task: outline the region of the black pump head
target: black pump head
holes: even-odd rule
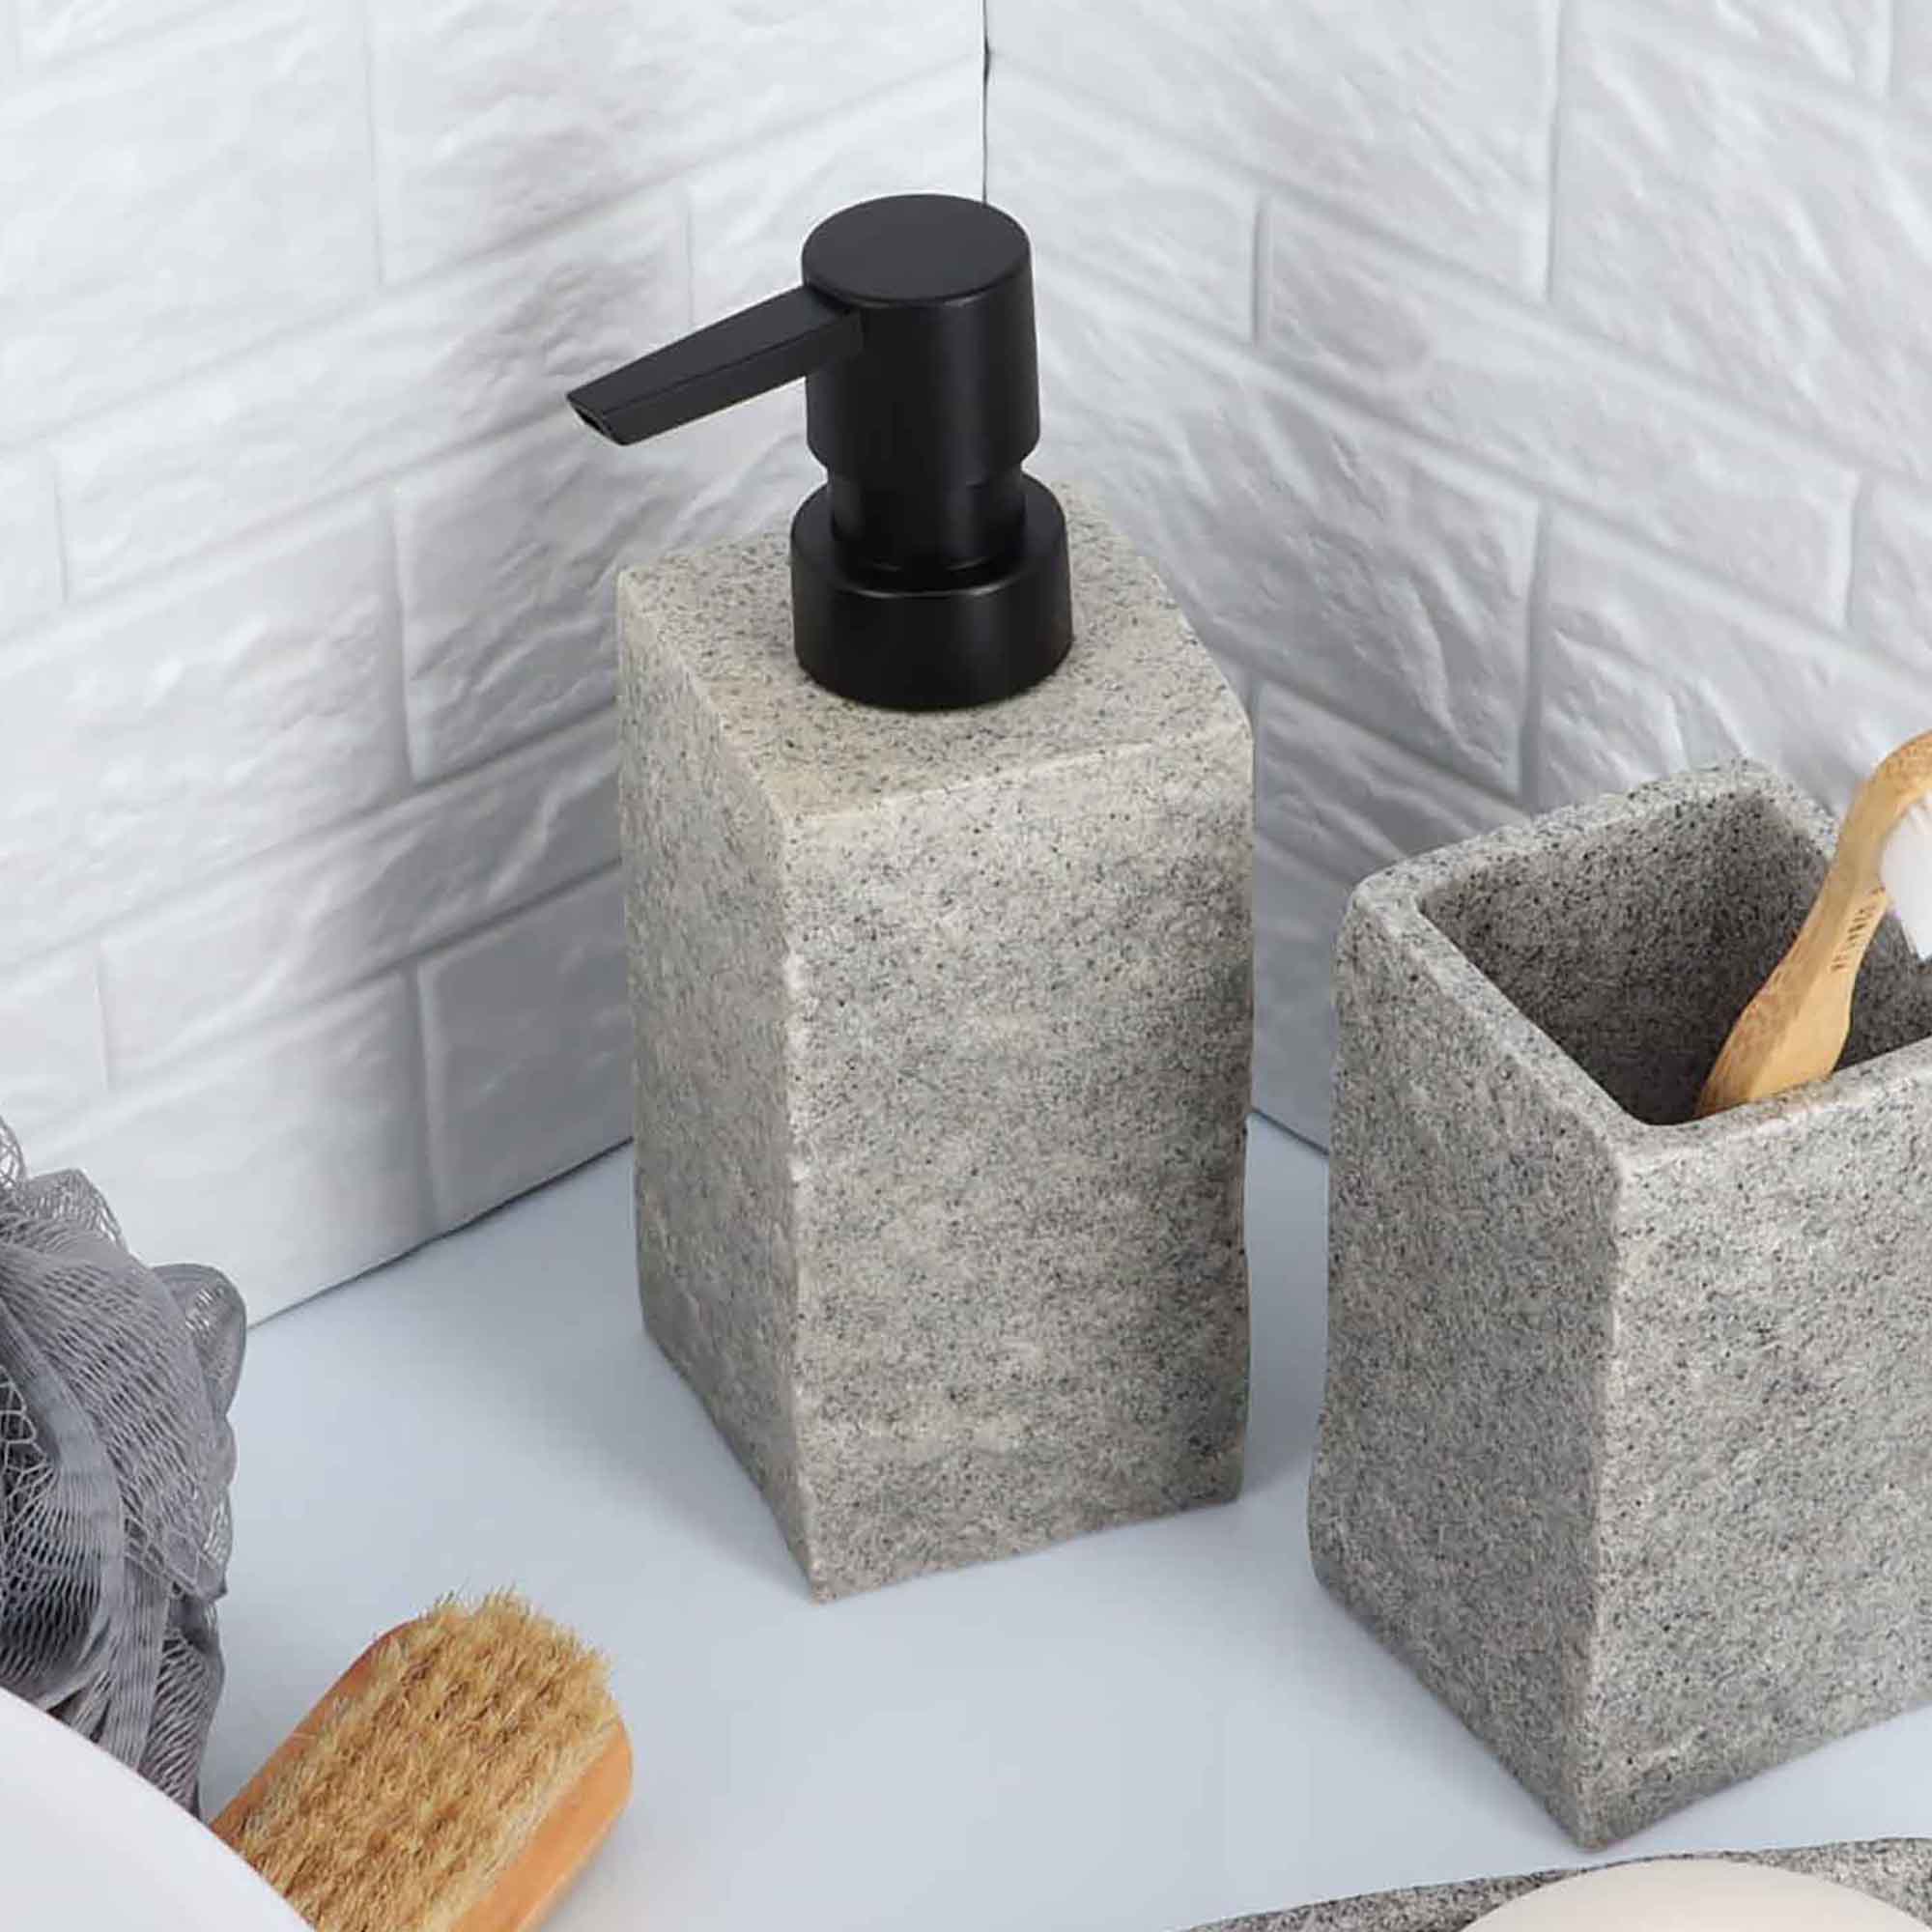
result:
[[[620,443],[634,442],[804,375],[809,446],[829,470],[829,483],[805,500],[791,525],[794,647],[807,672],[831,690],[865,702],[909,709],[951,708],[1012,696],[1052,673],[1071,646],[1065,524],[1054,497],[1020,469],[1040,434],[1030,246],[1020,224],[986,204],[944,195],[904,195],[855,205],[818,224],[803,246],[803,283],[571,392],[570,404],[588,425]]]

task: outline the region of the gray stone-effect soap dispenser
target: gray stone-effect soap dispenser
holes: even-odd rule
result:
[[[1251,1041],[1251,749],[1245,714],[1146,562],[1077,495],[1062,505],[1019,468],[1038,437],[1030,247],[1019,224],[982,203],[921,194],[861,204],[822,222],[804,245],[804,285],[573,392],[579,414],[616,440],[634,440],[803,374],[810,445],[831,472],[790,529],[626,571],[619,581],[624,825],[637,1052],[637,1233],[644,1320],[763,1490],[816,1595],[833,1596],[1234,1495],[1239,1488],[1249,1345],[1241,1191]]]

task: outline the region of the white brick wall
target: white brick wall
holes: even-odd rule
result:
[[[623,895],[618,874],[610,871],[430,957],[421,967],[435,1200],[442,1223],[461,1221],[548,1178],[560,1162],[577,1162],[628,1136],[632,1119]]]
[[[784,512],[812,480],[793,393],[618,454],[561,413],[568,383],[781,283],[813,218],[858,195],[921,185],[976,192],[982,163],[980,0],[0,0],[0,1099],[46,1156],[96,1167],[142,1246],[229,1264],[261,1314],[488,1207],[622,1134],[621,945],[613,874],[609,581],[618,557],[749,527]],[[1306,1133],[1326,1128],[1328,949],[1350,883],[1396,856],[1571,797],[1742,750],[1773,757],[1835,805],[1875,752],[1925,723],[1932,520],[1932,0],[991,0],[985,168],[1036,239],[1048,434],[1040,473],[1090,480],[1158,560],[1257,718],[1262,1103]]]
[[[1394,857],[1511,816],[1739,752],[1769,757],[1835,807],[1874,756],[1932,717],[1932,0],[1233,0],[1186,10],[1156,0],[989,0],[988,191],[1030,226],[1039,265],[1048,471],[1087,476],[1164,567],[1206,639],[1239,680],[1258,721],[1261,1104],[1318,1139],[1327,1126],[1329,945],[1350,883]]]
[[[97,1174],[142,1251],[229,1266],[258,1317],[412,1244],[623,1137],[628,1113],[613,800],[610,580],[617,559],[765,523],[810,486],[798,392],[623,454],[597,442],[562,408],[566,386],[790,278],[805,231],[845,199],[900,186],[980,191],[982,36],[979,0],[937,0],[886,16],[863,0],[0,0],[0,1102],[40,1162],[74,1158]]]
[[[368,183],[368,117],[357,26],[346,7],[304,0],[264,0],[182,20],[176,35],[39,67],[0,107],[0,437],[12,440],[149,394],[188,369],[222,364],[239,351],[353,300],[376,280],[375,231]],[[39,22],[59,43],[58,16],[87,10],[45,8]],[[138,24],[136,8],[116,7],[124,29]]]

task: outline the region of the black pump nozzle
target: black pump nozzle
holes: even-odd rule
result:
[[[809,287],[800,287],[760,302],[578,388],[567,399],[585,424],[618,444],[632,444],[797,379],[836,359],[859,352],[863,330],[857,310],[828,301]]]
[[[859,204],[820,223],[803,247],[803,286],[759,303],[571,392],[569,403],[589,426],[621,444],[637,441],[803,376],[807,381],[807,440],[831,475],[800,508],[790,530],[794,638],[799,662],[821,685],[864,701],[905,708],[948,708],[1014,696],[1050,674],[1072,642],[1065,521],[1052,496],[1020,469],[1039,432],[1030,245],[1016,221],[980,202],[919,194]]]

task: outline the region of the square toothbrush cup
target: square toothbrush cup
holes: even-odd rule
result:
[[[1746,761],[1671,779],[1406,862],[1363,882],[1337,946],[1338,1089],[1331,1164],[1330,1359],[1309,1513],[1312,1557],[1323,1583],[1464,1720],[1583,1847],[1610,1844],[1704,1795],[1932,1697],[1932,983],[1889,921],[1866,959],[1845,1060],[1831,1079],[1698,1122],[1697,1090],[1736,1015],[1782,952],[1820,882],[1835,837],[1830,817],[1769,769]]]

